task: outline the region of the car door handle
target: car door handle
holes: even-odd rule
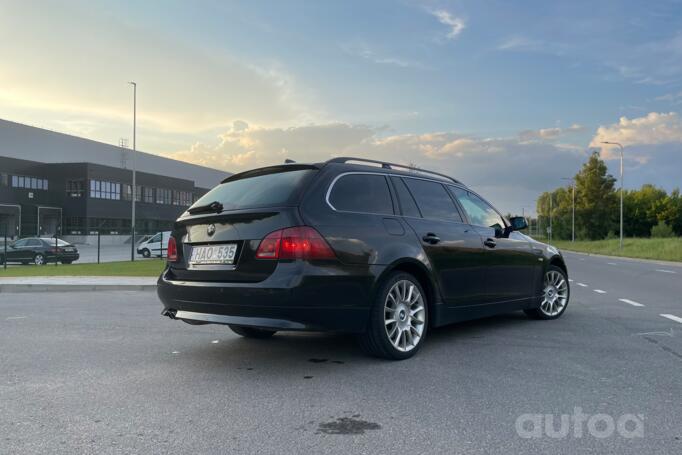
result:
[[[431,244],[435,244],[439,243],[441,239],[433,233],[427,233],[426,235],[422,237],[422,240],[427,243]]]
[[[489,238],[483,242],[485,246],[491,248],[495,248],[496,244],[496,243],[493,239]]]

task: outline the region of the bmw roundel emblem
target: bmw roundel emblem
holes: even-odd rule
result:
[[[207,227],[207,233],[210,237],[211,236],[215,233],[216,229],[214,224],[209,224]]]

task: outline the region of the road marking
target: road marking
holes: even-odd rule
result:
[[[569,282],[573,282],[574,280],[569,278]]]
[[[619,301],[629,304],[636,307],[643,307],[644,305],[635,301],[629,299],[621,298],[620,297]]]
[[[676,274],[677,272],[675,271],[663,269],[656,269],[657,272],[667,273],[672,274]]]
[[[661,314],[659,315],[663,317],[680,323],[682,323],[682,318],[674,315],[668,314]]]
[[[25,316],[16,316],[14,317],[7,317],[6,320],[11,320],[24,319],[27,317]]]
[[[216,344],[220,341],[218,340],[214,340],[210,343],[215,344]]]
[[[585,284],[580,282],[576,283],[579,285],[577,286],[583,287],[587,287],[587,284]]]
[[[615,266],[619,264],[612,262],[611,262],[606,263],[609,265],[613,265]]]
[[[601,294],[606,294],[606,291],[599,289],[594,289],[594,292]]]
[[[172,351],[172,354],[179,354],[179,351]]]

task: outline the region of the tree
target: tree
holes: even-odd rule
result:
[[[618,207],[616,195],[614,191],[615,178],[607,173],[607,168],[604,162],[600,158],[598,152],[594,152],[575,177],[576,195],[576,223],[577,235],[582,238],[591,239],[603,239],[611,231],[617,229]]]
[[[669,221],[672,201],[670,201],[665,191],[650,184],[645,184],[638,190],[629,190],[624,193],[624,218],[628,221],[624,225],[625,235],[635,237],[648,237],[651,231],[652,227],[656,225],[661,218],[664,221]]]

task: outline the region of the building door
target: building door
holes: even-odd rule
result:
[[[0,238],[4,238],[6,233],[7,238],[12,240],[20,237],[21,215],[21,206],[12,204],[0,204]]]
[[[62,218],[62,209],[57,207],[38,207],[38,235],[50,237],[61,234]]]

